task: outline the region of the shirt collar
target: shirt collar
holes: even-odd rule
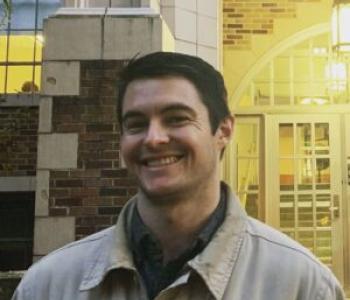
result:
[[[162,252],[160,244],[149,229],[143,222],[136,206],[132,215],[131,226],[131,239],[130,243],[133,251],[140,259],[162,260]],[[220,193],[220,200],[216,208],[209,218],[208,220],[191,246],[184,254],[199,252],[208,244],[215,232],[224,220],[226,208],[226,191]]]

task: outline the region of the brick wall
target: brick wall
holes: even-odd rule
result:
[[[38,113],[38,107],[0,107],[0,177],[11,176],[35,176],[36,172],[37,148]]]
[[[76,239],[80,238],[114,224],[118,214],[125,203],[136,191],[134,182],[128,175],[127,170],[120,167],[119,140],[120,136],[116,116],[116,109],[115,100],[117,91],[116,86],[116,80],[118,72],[122,66],[123,62],[109,61],[90,61],[81,63],[81,91],[79,97],[53,97],[53,131],[59,133],[75,132],[79,134],[78,159],[78,168],[73,170],[50,171],[50,186],[49,215],[54,216],[76,216]]]
[[[297,18],[297,3],[305,2],[303,3],[311,2],[309,3],[321,2],[321,0],[280,0],[276,1],[258,0],[223,0],[223,42],[225,49],[236,50],[249,50],[251,47],[251,38],[255,35],[263,35],[272,34],[274,29],[274,21],[277,19]]]

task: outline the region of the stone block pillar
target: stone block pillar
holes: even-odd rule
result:
[[[135,184],[121,164],[119,157],[119,130],[116,118],[116,85],[118,74],[124,63],[137,54],[141,55],[156,51],[174,51],[174,39],[158,11],[152,7],[154,1],[142,1],[143,7],[126,8],[122,7],[102,7],[82,9],[65,7],[59,10],[56,15],[46,20],[44,24],[45,47],[43,51],[42,95],[40,104],[35,221],[34,248],[34,258],[37,259],[63,245],[111,225],[115,222],[119,211],[126,201],[135,191]]]

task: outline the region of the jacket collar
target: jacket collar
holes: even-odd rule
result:
[[[224,192],[226,190],[227,203],[227,207],[225,219],[222,225],[214,235],[211,241],[203,251],[192,260],[188,262],[188,265],[200,275],[210,291],[216,299],[222,299],[224,293],[233,269],[238,257],[239,251],[242,245],[247,224],[247,214],[242,208],[236,196],[232,194],[229,187],[224,183],[222,183]]]
[[[132,212],[136,204],[136,196],[134,196],[123,208],[118,218],[117,224],[110,230],[94,252],[92,254],[91,259],[87,262],[80,287],[80,291],[91,289],[99,285],[110,271],[116,269],[124,269],[136,272],[136,268],[133,262],[132,252],[129,249],[129,244],[126,227],[131,223]]]
[[[247,216],[245,212],[241,207],[238,200],[231,192],[229,188],[226,184],[222,183],[227,199],[227,208],[224,222],[219,228],[205,249],[187,264],[200,275],[210,291],[216,299],[221,299],[222,297],[236,261],[242,244],[246,225]],[[121,213],[114,229],[109,231],[97,251],[95,251],[85,268],[83,279],[80,286],[80,291],[91,289],[99,285],[110,271],[116,269],[125,269],[136,272],[136,268],[133,261],[132,253],[129,247],[129,243],[127,233],[131,223],[132,213],[135,208],[136,202],[136,195],[126,204]]]

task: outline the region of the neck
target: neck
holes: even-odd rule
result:
[[[165,263],[177,257],[190,246],[203,226],[214,211],[218,205],[220,197],[220,182],[218,181],[210,186],[200,187],[190,193],[174,196],[169,196],[163,199],[161,205],[158,198],[156,202],[140,191],[139,194],[137,205],[141,218],[160,242],[162,248]]]

